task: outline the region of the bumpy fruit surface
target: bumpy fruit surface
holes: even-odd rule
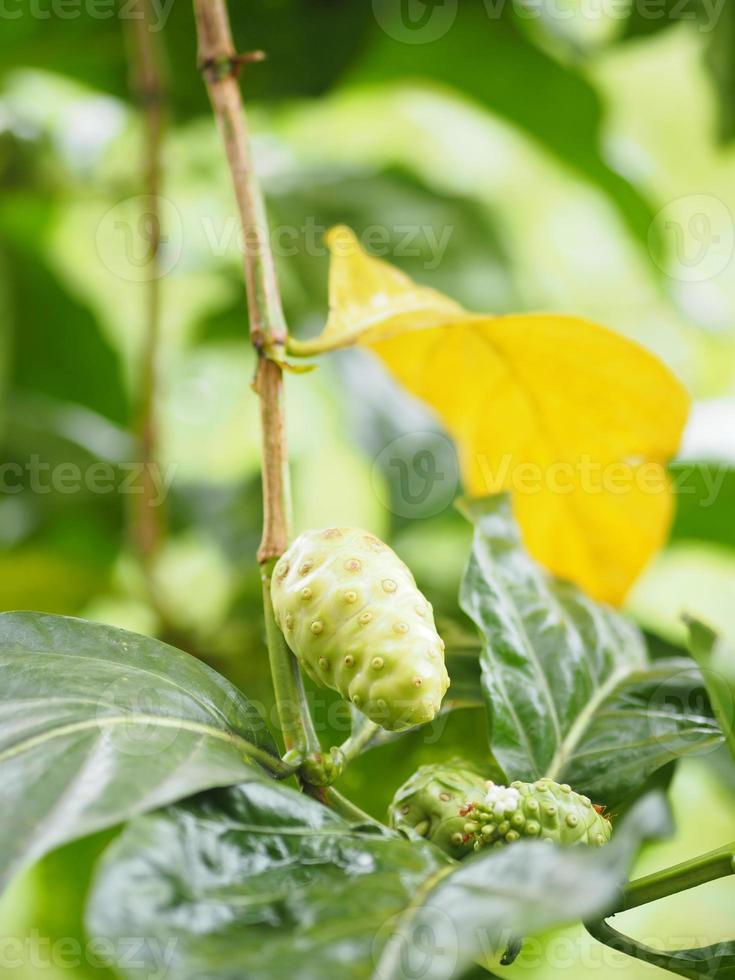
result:
[[[587,797],[575,793],[567,784],[559,784],[549,779],[541,779],[534,783],[514,782],[508,787],[487,783],[484,799],[480,801],[469,799],[460,812],[464,818],[463,832],[476,851],[491,846],[503,846],[523,838],[534,838],[567,845],[582,844],[599,847],[610,840],[612,829],[610,821]]]
[[[474,838],[463,831],[468,818],[460,815],[460,811],[471,802],[482,802],[487,792],[486,781],[467,766],[462,760],[453,760],[447,763],[423,765],[397,790],[389,809],[391,827],[398,829],[411,828],[431,841],[451,856],[459,859],[472,851]]]
[[[390,548],[367,531],[347,527],[302,532],[275,566],[271,587],[275,619],[302,667],[319,684],[336,690],[372,720],[393,731],[430,721],[436,715],[449,683],[443,656],[444,644],[437,633],[430,604],[418,590],[411,572]]]

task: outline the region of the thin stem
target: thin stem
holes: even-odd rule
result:
[[[306,358],[316,356],[322,353],[333,350],[341,346],[348,346],[351,341],[346,341],[341,344],[336,344],[329,340],[325,341],[319,336],[313,338],[302,340],[289,336],[287,339],[287,353],[293,356]]]
[[[306,793],[329,807],[345,819],[352,823],[369,824],[382,828],[382,824],[357,806],[332,787],[321,787],[308,785],[304,787]]]
[[[704,977],[711,976],[710,963],[700,957],[694,958],[687,955],[687,951],[666,952],[649,947],[619,932],[604,921],[585,924],[585,928],[593,938],[613,949],[623,953],[632,958],[637,959],[691,980],[700,980]],[[716,947],[712,949],[713,957],[719,952]]]
[[[364,750],[376,733],[380,730],[380,726],[369,720],[365,720],[357,732],[353,732],[349,738],[345,740],[339,748],[346,765],[360,755]]]
[[[722,877],[735,873],[735,842],[722,847],[690,860],[630,882],[624,890],[622,901],[612,914],[628,910]]]
[[[320,744],[314,729],[298,667],[286,644],[284,637],[275,620],[270,595],[270,580],[274,563],[272,560],[262,567],[263,602],[270,666],[281,730],[286,752],[296,751],[301,757],[320,750]]]
[[[251,341],[259,358],[254,385],[261,407],[263,493],[264,515],[262,540],[257,554],[263,576],[263,596],[269,657],[285,746],[304,755],[319,748],[297,666],[275,622],[271,606],[269,580],[273,562],[286,550],[289,535],[290,499],[283,391],[282,363],[288,334],[280,298],[263,197],[253,166],[248,127],[237,78],[243,62],[259,58],[236,55],[225,0],[194,0],[199,49],[199,61],[226,153],[245,243],[244,263]]]
[[[649,947],[616,930],[605,920],[617,914],[655,901],[731,874],[735,873],[735,841],[698,857],[636,880],[628,884],[617,907],[601,920],[585,923],[585,928],[598,941],[631,957],[639,959],[691,980],[710,975],[710,966],[722,953],[719,946],[690,950],[666,952]]]
[[[148,244],[145,272],[145,327],[141,363],[140,387],[137,394],[136,425],[139,461],[142,467],[141,492],[134,496],[132,523],[133,542],[140,559],[152,601],[156,606],[153,576],[155,558],[162,542],[164,531],[163,511],[157,497],[154,468],[157,464],[157,425],[156,420],[157,364],[159,353],[162,273],[160,261],[162,238],[160,200],[162,169],[161,157],[165,125],[167,95],[162,52],[158,33],[153,29],[153,15],[150,0],[134,0],[129,22],[131,26],[131,86],[142,112],[144,125],[144,211],[140,226]]]

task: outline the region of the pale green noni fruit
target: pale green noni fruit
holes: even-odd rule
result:
[[[601,808],[593,804],[589,798],[576,793],[566,784],[559,784],[547,778],[531,783],[516,781],[508,787],[487,782],[484,799],[480,801],[469,799],[460,812],[465,819],[463,834],[466,842],[472,841],[475,851],[490,846],[503,846],[523,838],[533,838],[568,845],[582,844],[599,847],[609,841],[613,827]]]
[[[372,720],[389,730],[399,730],[433,720],[450,683],[443,657],[444,645],[436,630],[431,606],[420,592],[410,571],[390,548],[369,532],[351,527],[304,531],[276,564],[270,586],[275,618],[303,669],[320,685],[336,690]]]
[[[486,780],[461,760],[455,759],[445,763],[428,764],[420,767],[397,791],[389,808],[390,825],[396,829],[412,829],[433,843],[454,858],[459,859],[473,851],[474,836],[465,834],[464,827],[468,818],[460,813],[470,804],[484,801],[487,791]]]

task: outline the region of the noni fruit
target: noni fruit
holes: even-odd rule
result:
[[[367,531],[351,528],[333,528],[303,532],[276,564],[270,586],[275,618],[303,669],[320,685],[336,690],[372,720],[389,730],[399,730],[429,721],[435,717],[449,683],[443,655],[444,645],[434,625],[432,608],[417,587],[411,572],[389,547]]]
[[[566,784],[559,784],[549,779],[541,779],[533,783],[515,781],[508,787],[487,782],[484,798],[480,802],[470,797],[460,811],[464,821],[462,832],[467,843],[471,842],[475,851],[490,846],[501,846],[525,838],[535,838],[567,845],[582,844],[601,846],[610,839],[612,829],[610,819],[604,815],[602,808],[595,805],[585,796],[577,794]]]
[[[482,803],[488,790],[484,778],[472,770],[461,759],[449,762],[422,766],[397,790],[389,809],[390,825],[396,829],[412,829],[431,841],[451,856],[458,859],[472,851],[474,841],[472,835],[465,835],[464,828],[468,818],[459,812],[471,802]]]

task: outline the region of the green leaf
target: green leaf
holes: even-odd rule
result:
[[[674,541],[687,540],[706,541],[735,549],[735,522],[731,519],[735,506],[735,470],[716,463],[683,463],[671,466],[670,471],[676,488],[677,506],[671,536]]]
[[[87,408],[116,423],[126,423],[129,413],[128,398],[124,383],[120,358],[101,329],[91,310],[76,299],[34,246],[24,241],[15,229],[10,229],[15,241],[7,253],[8,272],[12,283],[11,294],[15,317],[9,383],[16,391],[39,394]],[[11,219],[3,215],[4,231]],[[22,211],[22,203],[15,208]]]
[[[21,868],[60,844],[116,824],[132,816],[206,788],[235,783],[252,773],[251,761],[279,764],[270,754],[276,749],[256,708],[232,685],[193,657],[157,641],[117,629],[79,620],[34,613],[0,614],[0,774],[4,812],[13,817],[0,822],[0,888]]]
[[[219,791],[135,820],[111,846],[102,861],[88,908],[88,926],[92,935],[114,941],[123,953],[128,936],[141,936],[137,969],[121,961],[118,968],[123,977],[141,977],[165,966],[180,980],[208,977],[212,980],[271,980],[276,977],[322,980],[326,975],[348,980],[370,977],[383,932],[426,880],[452,866],[450,860],[426,842],[411,842],[387,830],[356,828],[318,803],[274,782],[249,780],[234,789]],[[167,950],[172,958],[165,962],[160,959]]]
[[[668,830],[667,810],[663,798],[656,793],[641,800],[616,830],[611,843],[599,849],[565,848],[538,841],[522,841],[501,849],[487,851],[428,881],[385,945],[376,973],[380,980],[403,980],[420,975],[423,980],[446,980],[461,976],[463,967],[479,957],[498,957],[511,939],[565,924],[606,910],[614,902],[641,843]],[[427,942],[432,955],[427,959]]]
[[[324,91],[345,68],[367,29],[373,24],[369,6],[307,0],[281,0],[274,6],[270,0],[255,0],[247,5],[231,4],[231,18],[235,43],[245,50],[267,48],[268,61],[248,72],[249,98],[314,95]],[[12,4],[3,20],[0,48],[3,73],[18,68],[36,67],[59,73],[122,98],[129,98],[129,68],[125,40],[135,15],[132,5],[123,3],[115,6],[90,0],[64,12],[43,7],[45,16],[15,16]],[[197,67],[196,32],[192,4],[169,0],[152,0],[154,40],[163,42],[170,79],[170,98],[178,118],[209,112],[206,92]]]
[[[724,651],[718,634],[707,625],[690,616],[686,620],[689,630],[689,644],[692,655],[701,668],[703,679],[720,726],[731,754],[735,760],[735,674],[730,666],[729,676],[721,672],[719,660],[723,659],[726,664],[731,665],[731,657]]]
[[[677,658],[657,661],[645,670],[630,672],[600,704],[583,732],[583,742],[573,750],[560,772],[560,778],[609,806],[616,808],[642,787],[652,773],[683,757],[705,753],[719,746],[723,738],[699,669],[688,659]]]
[[[103,856],[88,906],[87,923],[92,936],[114,942],[121,955],[130,936],[147,937],[138,944],[135,964],[119,961],[118,969],[124,978],[136,978],[166,968],[178,979],[257,980],[296,976],[303,980],[333,975],[343,980],[381,980],[420,975],[428,979],[460,976],[475,958],[504,950],[511,938],[609,909],[640,842],[667,829],[667,811],[660,795],[645,798],[619,827],[611,844],[598,850],[566,849],[540,842],[521,842],[456,865],[423,840],[408,841],[389,831],[351,826],[332,812],[280,784],[252,779],[233,789],[218,791],[134,820]]]
[[[735,45],[735,10],[730,2],[720,9],[718,21],[710,32],[705,55],[705,61],[713,79],[718,97],[719,107],[719,123],[720,135],[723,141],[731,141],[735,136],[735,66],[732,53]]]
[[[730,141],[735,135],[735,70],[732,53],[735,36],[735,10],[731,3],[705,0],[657,0],[653,9],[645,4],[631,2],[630,15],[627,19],[623,39],[639,39],[683,23],[702,34],[704,39],[704,60],[711,76],[718,102],[719,114],[719,135],[723,141]]]
[[[576,587],[553,579],[526,555],[506,497],[497,497],[469,504],[466,508],[475,525],[474,545],[461,591],[461,603],[487,641],[482,657],[483,684],[491,716],[491,744],[498,761],[511,778],[532,780],[544,775],[569,782],[577,791],[586,793],[611,806],[641,786],[655,769],[682,755],[718,744],[721,738],[705,696],[695,697],[703,686],[698,673],[687,660],[660,661],[650,666],[641,633],[619,614],[585,597]]]
[[[591,183],[602,189],[611,199],[636,237],[645,243],[654,213],[635,189],[608,166],[601,153],[603,108],[600,98],[583,73],[559,63],[528,40],[513,21],[511,4],[495,6],[496,13],[493,17],[490,4],[458,4],[456,15],[444,32],[429,43],[406,43],[407,29],[400,24],[399,4],[380,3],[375,9],[383,8],[382,30],[352,73],[355,81],[377,83],[413,77],[449,85],[526,132]],[[451,17],[452,5],[446,4],[444,16],[441,10],[432,12],[435,25]]]

